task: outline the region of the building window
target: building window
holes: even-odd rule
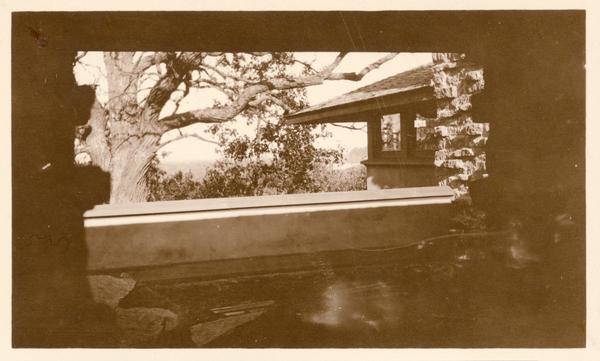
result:
[[[388,109],[381,113],[372,113],[368,126],[369,138],[369,161],[375,162],[380,161],[399,164],[427,164],[431,163],[438,144],[434,134],[429,134],[430,127],[423,128],[423,120],[436,117],[435,103],[427,101]]]
[[[401,118],[400,113],[396,113],[392,114],[383,115],[381,119],[381,140],[382,144],[381,151],[387,152],[388,151],[401,151]]]

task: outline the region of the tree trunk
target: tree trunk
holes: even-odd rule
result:
[[[146,180],[146,173],[150,163],[158,147],[158,143],[162,132],[156,128],[156,122],[163,103],[156,105],[157,111],[148,111],[138,104],[137,96],[138,88],[138,81],[141,74],[134,60],[134,52],[104,52],[104,59],[107,72],[108,94],[108,101],[106,106],[110,128],[106,135],[111,156],[110,166],[111,186],[110,203],[127,203],[146,202],[148,195],[148,186]]]
[[[146,180],[146,174],[148,167],[158,148],[158,141],[159,137],[156,135],[146,135],[139,138],[133,137],[125,141],[117,148],[113,150],[111,165],[111,186],[110,203],[127,203],[146,202],[149,192]]]

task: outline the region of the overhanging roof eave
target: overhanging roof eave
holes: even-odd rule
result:
[[[399,106],[433,99],[433,88],[427,85],[407,91],[359,101],[352,102],[330,107],[306,111],[302,111],[298,113],[286,116],[285,124],[311,124],[341,122],[357,122],[366,121],[366,119],[362,119],[366,114],[385,111],[387,109]]]

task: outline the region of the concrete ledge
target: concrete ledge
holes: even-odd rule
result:
[[[115,270],[123,271],[200,262],[210,262],[258,257],[291,255],[330,251],[407,245],[418,240],[446,232],[447,206],[452,201],[453,193],[449,187],[424,187],[370,191],[309,194],[164,202],[124,205],[103,205],[85,213],[86,241],[88,249],[88,270],[92,273],[109,273]],[[254,259],[252,270],[261,271]]]
[[[372,191],[371,190],[363,191],[335,192],[298,194],[246,197],[239,197],[157,202],[123,204],[105,205],[99,205],[84,213],[84,218],[88,220],[100,218],[142,215],[176,213],[205,212],[223,210],[254,209],[273,207],[300,206],[355,203],[379,201],[400,201],[433,199],[437,202],[452,196],[452,191],[447,187],[414,187]]]

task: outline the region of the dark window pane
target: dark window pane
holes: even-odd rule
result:
[[[381,120],[382,151],[400,151],[401,147],[401,118],[399,113],[384,115]]]

